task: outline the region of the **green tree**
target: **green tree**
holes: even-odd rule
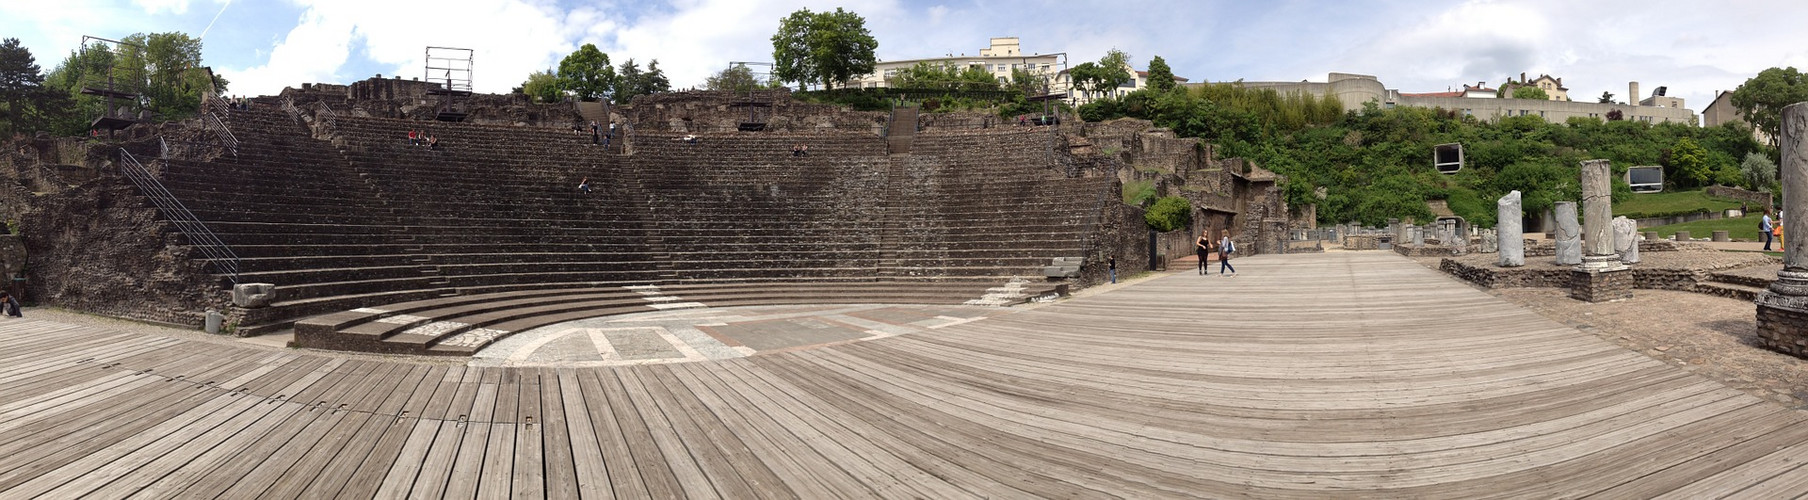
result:
[[[523,93],[534,98],[537,102],[548,103],[558,102],[562,99],[564,91],[560,84],[560,79],[550,70],[545,71],[536,71],[530,74],[528,78],[521,87]]]
[[[1145,213],[1145,222],[1152,229],[1159,232],[1166,232],[1188,227],[1191,223],[1190,219],[1192,208],[1190,202],[1185,198],[1177,196],[1168,196],[1158,200]]]
[[[669,81],[658,67],[657,60],[651,61],[643,71],[632,58],[622,64],[616,74],[615,85],[611,93],[612,101],[617,104],[628,104],[633,97],[669,91],[670,87]]]
[[[119,57],[103,43],[93,43],[72,51],[45,79],[45,86],[50,89],[49,95],[66,100],[65,112],[59,117],[53,118],[49,127],[55,135],[83,135],[88,130],[90,121],[105,112],[106,104],[102,98],[81,93],[84,84],[91,81],[104,82],[115,70]]]
[[[734,65],[712,76],[706,78],[705,88],[709,90],[726,91],[747,91],[756,89],[761,87],[750,68],[745,65]]]
[[[1757,152],[1751,152],[1746,154],[1740,164],[1740,171],[1747,188],[1755,190],[1769,190],[1778,179],[1778,167],[1770,160],[1768,156]]]
[[[1168,91],[1174,89],[1178,84],[1169,66],[1161,56],[1154,56],[1150,62],[1148,68],[1148,85],[1153,88],[1159,91]]]
[[[1598,103],[1605,104],[1610,104],[1614,102],[1613,100],[1614,94],[1605,90],[1602,95],[1598,99]]]
[[[586,101],[595,101],[606,97],[617,84],[617,76],[610,62],[608,55],[599,50],[594,44],[586,43],[577,50],[567,56],[560,62],[557,75],[562,89],[574,92],[579,99]]]
[[[1769,135],[1773,147],[1777,146],[1780,135],[1781,109],[1787,105],[1808,100],[1808,78],[1793,67],[1781,68],[1774,67],[1762,71],[1756,76],[1748,80],[1732,92],[1731,101],[1737,111],[1757,129]]]
[[[1513,89],[1512,98],[1517,99],[1548,100],[1549,96],[1543,89],[1532,86],[1524,86]]]
[[[1113,48],[1097,62],[1088,62],[1077,65],[1069,70],[1069,77],[1073,86],[1092,98],[1109,98],[1118,87],[1133,81],[1134,76],[1130,74],[1128,64],[1129,54]]]
[[[838,7],[834,12],[813,13],[808,9],[801,9],[782,19],[779,29],[771,39],[774,47],[775,74],[782,80],[799,82],[800,88],[819,81],[825,90],[837,83],[843,83],[857,76],[873,73],[876,62],[875,52],[878,44],[864,25],[864,18]]]
[[[1713,178],[1714,173],[1712,167],[1708,162],[1708,152],[1693,140],[1686,137],[1678,140],[1670,152],[1669,161],[1672,170],[1683,179],[1689,181],[1691,186],[1700,186],[1708,184]]]
[[[198,111],[202,97],[207,94],[224,92],[223,79],[216,78],[202,63],[202,44],[200,40],[179,32],[136,34],[125,38],[119,47],[121,63],[129,68],[142,71],[146,83],[142,93],[148,109],[163,119],[175,120],[191,116]]]
[[[0,138],[4,138],[16,132],[25,132],[43,129],[46,124],[33,102],[45,93],[44,77],[30,50],[22,46],[17,38],[8,38],[0,42]]]

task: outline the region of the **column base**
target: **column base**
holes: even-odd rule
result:
[[[1628,267],[1614,270],[1572,270],[1570,289],[1571,298],[1587,302],[1595,303],[1631,299],[1635,282],[1633,274]]]
[[[1761,293],[1755,302],[1757,307],[1757,334],[1761,345],[1766,348],[1808,360],[1808,297],[1782,294],[1768,290]]]

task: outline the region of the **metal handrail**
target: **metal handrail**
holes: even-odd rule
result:
[[[239,268],[240,258],[155,178],[153,174],[129,152],[121,148],[119,154],[121,171],[163,214],[173,224],[186,235],[191,246],[201,251],[215,267],[235,285],[239,283]]]
[[[230,116],[232,108],[232,104],[216,94],[212,94],[207,101],[208,105],[203,108],[213,108],[202,110],[209,112],[220,110]]]
[[[224,146],[232,153],[234,157],[238,157],[238,152],[239,142],[229,129],[218,116],[210,112],[203,121],[204,125],[213,130]]]

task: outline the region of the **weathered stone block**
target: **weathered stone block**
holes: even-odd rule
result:
[[[258,308],[265,307],[275,300],[275,284],[265,283],[241,283],[233,287],[232,298],[234,305],[245,308]]]

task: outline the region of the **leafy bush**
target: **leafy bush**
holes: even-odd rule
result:
[[[1150,208],[1145,212],[1145,221],[1150,228],[1160,232],[1166,232],[1188,227],[1191,222],[1190,218],[1192,209],[1190,201],[1182,197],[1176,196],[1169,196],[1160,199]]]

